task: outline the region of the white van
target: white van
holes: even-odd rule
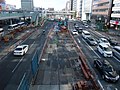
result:
[[[99,43],[98,47],[97,48],[98,51],[105,57],[112,57],[113,55],[113,53],[110,47],[104,43]]]
[[[87,37],[91,37],[90,33],[87,31],[83,30],[82,35],[82,36],[85,40]]]

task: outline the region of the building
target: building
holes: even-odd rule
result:
[[[79,3],[80,7],[79,5],[79,12],[81,18],[82,16],[82,4],[83,0],[80,0],[80,5]]]
[[[66,4],[65,10],[68,11],[72,10],[71,9],[71,5],[70,1],[67,1]]]
[[[0,11],[3,10],[15,10],[16,9],[16,5],[13,5],[0,3]]]
[[[34,10],[33,0],[21,0],[21,6],[22,10]]]
[[[111,12],[110,14],[111,8],[111,1],[113,0],[93,0],[92,9],[92,15],[91,19],[93,19],[101,21],[105,23],[109,22],[110,16]]]
[[[83,0],[82,3],[82,20],[90,20],[91,15],[92,11],[92,7],[91,9],[92,5],[92,0]]]
[[[5,4],[5,0],[0,0],[0,4]]]
[[[111,24],[116,25],[120,25],[120,0],[113,0],[112,11],[111,16],[110,20],[111,18],[110,22]]]
[[[55,9],[53,8],[49,8],[46,10],[51,11],[55,11]]]
[[[72,12],[73,8],[73,0],[70,0],[70,9]]]
[[[73,0],[72,11],[77,11],[77,0]]]

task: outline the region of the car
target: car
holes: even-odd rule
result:
[[[120,46],[114,46],[113,49],[113,55],[119,59],[120,61]]]
[[[15,49],[13,54],[16,56],[20,56],[19,55],[21,56],[27,53],[29,46],[30,45],[18,45]]]
[[[112,49],[109,47],[111,46],[109,46],[104,43],[99,43],[97,47],[97,50],[105,57],[112,57],[113,55]]]
[[[84,26],[87,28],[90,26],[86,25]]]
[[[95,61],[94,59],[94,66],[99,72],[104,80],[113,82],[117,82],[118,81],[120,76],[119,75],[117,72],[110,63],[106,60],[100,60],[96,59]]]
[[[110,46],[110,45],[109,41],[105,38],[100,38],[98,41],[98,43],[104,43],[109,46]]]
[[[118,44],[118,42],[116,40],[112,39],[108,39],[108,40],[110,44],[110,45],[115,46],[119,45]]]
[[[79,32],[77,33],[82,33],[83,28],[79,27],[75,29]]]
[[[90,32],[89,32],[85,30],[83,30],[82,33],[82,37],[85,39],[89,37],[91,37],[91,36]]]
[[[86,40],[87,43],[91,45],[97,45],[97,44],[96,40],[92,37],[87,37]]]
[[[77,29],[76,31],[75,28],[72,32],[73,35],[78,35]]]

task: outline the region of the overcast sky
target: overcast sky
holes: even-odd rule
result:
[[[45,9],[50,8],[55,8],[55,10],[60,10],[66,7],[65,6],[65,5],[68,0],[33,0],[34,2],[34,6],[37,7],[47,8]],[[21,7],[21,3],[19,2],[22,0],[6,0],[6,3],[9,4],[16,5],[17,8],[20,8]]]

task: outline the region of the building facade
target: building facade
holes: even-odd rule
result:
[[[21,0],[21,6],[22,10],[34,10],[33,0]]]
[[[77,11],[77,0],[73,0],[73,11]]]
[[[92,11],[92,7],[91,9],[92,5],[92,0],[83,0],[82,3],[82,20],[90,20],[91,15]]]
[[[71,3],[72,2],[68,1],[66,3],[65,9],[66,11],[70,11],[71,9]]]
[[[111,1],[113,0],[93,0],[92,9],[92,15],[91,19],[94,19],[99,20],[103,22],[108,23],[110,18],[111,10]]]
[[[116,25],[114,24],[120,25],[120,0],[113,0],[113,4],[112,7],[113,5],[112,9],[111,18],[111,22],[109,23]]]

